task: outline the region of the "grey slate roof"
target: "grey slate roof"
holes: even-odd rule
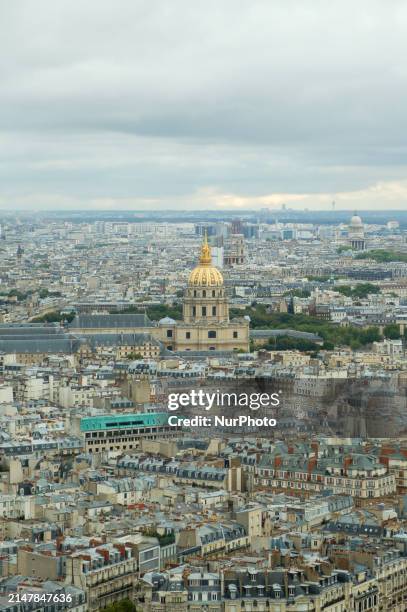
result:
[[[81,337],[85,337],[87,342],[92,346],[114,346],[119,345],[136,346],[140,346],[146,343],[156,346],[161,346],[160,342],[147,333],[127,333],[123,334],[117,333],[94,333],[96,334],[91,334]]]
[[[119,328],[135,328],[152,327],[153,325],[152,321],[148,318],[146,314],[100,314],[92,315],[80,314],[75,317],[69,325],[69,329],[77,330],[86,328],[90,329]]]
[[[0,351],[7,353],[14,353],[21,354],[25,353],[29,354],[33,353],[61,353],[68,354],[76,352],[81,344],[81,340],[65,338],[56,340],[46,339],[31,340],[23,339],[18,339],[0,340]]]
[[[64,329],[58,324],[53,323],[49,324],[39,323],[33,323],[15,324],[9,323],[11,324],[0,324],[0,338],[10,336],[16,337],[21,336],[28,337],[42,336],[46,335],[51,336],[60,335],[65,333]]]
[[[146,343],[160,347],[162,346],[160,342],[147,333],[106,333],[82,334],[78,328],[76,333],[71,333],[64,328],[57,324],[27,323],[29,324],[18,324],[0,325],[0,352],[21,354],[38,353],[59,353],[70,354],[78,351],[82,345],[87,344],[92,347],[103,346],[140,346]],[[113,326],[117,319],[125,318],[120,327],[148,327],[149,319],[143,315],[98,315],[80,317],[81,320],[86,319],[83,323],[84,327],[88,326],[94,328],[108,326]],[[88,324],[87,319],[93,320]]]
[[[12,325],[0,325],[0,351],[8,353],[62,353],[69,354],[77,351],[83,342],[82,339],[72,334],[67,333],[63,328],[58,325],[30,324]]]

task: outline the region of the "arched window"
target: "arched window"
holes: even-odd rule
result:
[[[202,293],[203,297],[206,297],[206,290],[203,290],[203,295]]]

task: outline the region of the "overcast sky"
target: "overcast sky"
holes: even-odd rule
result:
[[[206,0],[202,3],[191,0],[0,0],[0,209],[161,209],[255,208],[282,205],[329,209],[334,199],[337,209],[407,209],[407,2],[403,0]]]

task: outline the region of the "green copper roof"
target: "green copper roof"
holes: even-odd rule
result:
[[[168,424],[168,413],[132,413],[130,414],[112,414],[94,417],[85,417],[81,419],[80,426],[80,431],[90,431],[111,429],[127,427],[140,427],[163,426]]]

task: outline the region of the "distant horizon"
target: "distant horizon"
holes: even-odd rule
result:
[[[0,213],[15,215],[23,212],[32,213],[40,212],[50,214],[69,213],[76,214],[118,214],[122,213],[147,214],[159,213],[174,214],[186,213],[191,214],[196,214],[215,213],[233,215],[237,218],[241,215],[259,213],[266,211],[272,213],[276,212],[289,213],[314,213],[335,214],[339,213],[360,214],[364,213],[373,214],[391,214],[392,212],[398,214],[403,213],[407,214],[407,209],[397,208],[392,209],[388,208],[379,209],[377,208],[336,208],[333,210],[326,208],[276,208],[264,206],[260,208],[233,209],[223,208],[204,208],[200,209],[176,208],[152,208],[148,209],[116,208],[84,209],[66,208],[50,209],[38,207],[34,209],[27,208],[13,209],[0,208]]]
[[[236,218],[252,223],[273,223],[277,221],[281,223],[307,223],[315,225],[331,225],[348,224],[354,214],[361,216],[364,225],[384,225],[391,221],[398,221],[401,230],[405,230],[407,226],[407,210],[380,210],[374,209],[358,210],[350,209],[328,210],[287,209],[279,209],[256,210],[250,209],[237,211],[208,209],[196,210],[131,210],[127,209],[104,210],[73,209],[61,210],[28,210],[0,211],[0,222],[6,223],[18,217],[34,224],[36,220],[44,222],[48,219],[77,223],[91,223],[99,221],[118,223],[169,223],[167,224],[229,222]]]
[[[107,212],[122,211],[137,213],[175,211],[173,212],[200,212],[209,211],[222,213],[227,212],[238,214],[245,212],[253,212],[269,209],[273,211],[286,210],[298,212],[302,211],[331,212],[333,203],[335,207],[333,211],[371,211],[396,211],[401,212],[407,209],[407,180],[405,188],[406,200],[396,204],[393,198],[394,193],[404,193],[404,186],[395,184],[369,189],[360,194],[349,194],[342,198],[346,203],[341,204],[341,199],[322,194],[280,194],[264,196],[240,196],[232,194],[220,194],[215,190],[210,194],[196,194],[179,198],[171,197],[164,197],[168,204],[162,203],[154,197],[136,198],[129,197],[119,198],[107,196],[81,200],[64,195],[57,196],[49,194],[45,196],[36,196],[33,200],[25,196],[16,200],[2,196],[0,187],[0,213],[10,211],[14,212],[31,211],[45,212],[58,211],[89,211]],[[387,203],[379,204],[380,192]],[[369,202],[369,193],[376,195]]]

